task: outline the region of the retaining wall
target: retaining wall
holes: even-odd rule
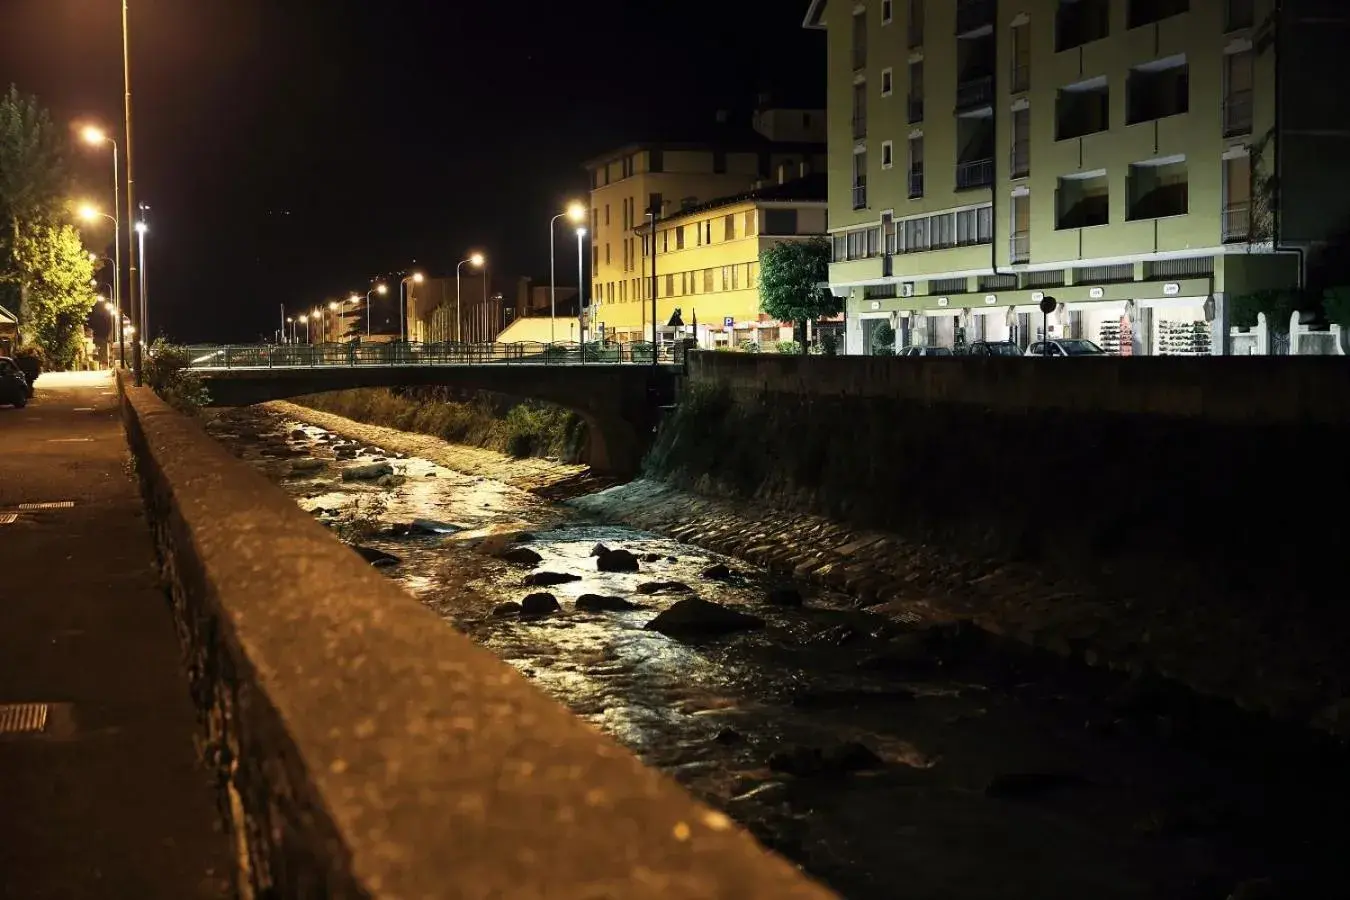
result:
[[[269,483],[144,389],[123,387],[125,420],[190,669],[193,694],[206,730],[205,747],[219,773],[252,895],[288,897],[823,898],[831,895],[758,845],[724,816],[708,809],[533,688],[523,677],[377,574]]]

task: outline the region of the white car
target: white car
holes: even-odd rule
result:
[[[897,355],[902,357],[919,356],[935,356],[950,357],[954,355],[952,348],[942,347],[920,346],[910,346],[901,350]]]
[[[1103,356],[1108,355],[1103,349],[1091,341],[1084,339],[1053,339],[1048,342],[1048,349],[1045,342],[1038,341],[1031,344],[1024,354],[1028,357],[1070,357]]]

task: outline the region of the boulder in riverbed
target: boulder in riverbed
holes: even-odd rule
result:
[[[530,573],[524,580],[525,586],[551,586],[580,581],[582,577],[569,573],[545,572]]]
[[[295,474],[311,473],[321,470],[327,466],[327,460],[316,458],[312,458],[293,459],[290,464],[290,473]]]
[[[668,582],[649,582],[639,585],[636,590],[640,594],[646,595],[667,594],[687,594],[692,593],[692,588],[680,582],[670,581]]]
[[[497,604],[493,609],[491,615],[497,618],[508,617],[521,614],[522,608],[522,604],[512,601]]]
[[[420,518],[413,520],[410,524],[410,532],[414,534],[429,535],[439,535],[452,534],[465,530],[463,526],[427,519]]]
[[[357,545],[353,545],[353,550],[374,567],[386,567],[398,564],[401,560],[397,557],[374,548]]]
[[[497,558],[512,564],[528,566],[534,566],[542,561],[542,556],[532,549],[525,547],[515,547],[503,551],[497,554]]]
[[[727,580],[732,577],[732,572],[725,564],[717,563],[704,569],[700,574],[702,579],[721,581]]]
[[[547,615],[562,610],[554,594],[546,592],[538,592],[527,595],[521,602],[521,616]]]
[[[656,631],[672,636],[725,634],[764,627],[764,619],[695,597],[687,597],[680,600],[645,625],[645,629]]]
[[[593,594],[586,594],[577,598],[574,605],[578,611],[595,612],[610,612],[629,611],[641,608],[641,607],[621,597],[605,596]]]
[[[616,573],[627,572],[639,572],[639,559],[628,550],[618,549],[609,551],[596,557],[598,570],[602,572]]]
[[[295,440],[304,440],[309,438],[308,433],[301,429],[291,430],[290,437]]]
[[[766,596],[766,602],[771,605],[783,607],[802,607],[803,599],[799,591],[790,586],[778,586],[770,589]]]
[[[364,480],[375,480],[393,474],[393,467],[387,462],[367,463],[348,466],[342,470],[342,477],[344,481]]]
[[[589,555],[592,557],[600,557],[612,552],[607,546],[602,543],[597,543],[591,550]]]

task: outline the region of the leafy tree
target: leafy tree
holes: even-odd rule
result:
[[[91,285],[93,265],[77,231],[72,226],[40,222],[32,226],[19,228],[13,254],[13,269],[23,290],[20,318],[28,338],[41,346],[49,362],[56,368],[69,368],[74,361],[81,345],[84,326],[97,298]]]
[[[803,323],[838,314],[842,309],[842,301],[823,286],[827,282],[831,247],[825,239],[818,238],[805,241],[782,242],[766,249],[761,253],[759,287],[761,310],[779,321]]]
[[[10,234],[0,239],[10,239],[15,222],[56,217],[60,212],[62,200],[69,183],[65,164],[63,135],[52,123],[46,111],[39,106],[35,97],[22,94],[13,85],[7,93],[0,96],[0,212]]]

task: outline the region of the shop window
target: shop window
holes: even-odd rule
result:
[[[1075,138],[1107,130],[1109,126],[1109,92],[1106,78],[1102,76],[1062,88],[1057,92],[1056,109],[1056,140],[1062,140]]]
[[[1131,164],[1127,178],[1127,187],[1129,198],[1127,209],[1127,219],[1134,220],[1183,215],[1188,213],[1188,175],[1185,159],[1174,159]]]
[[[1175,56],[1145,64],[1131,69],[1127,79],[1126,92],[1126,125],[1159,119],[1188,112],[1189,108],[1189,70],[1185,56]]]
[[[1056,194],[1056,228],[1061,230],[1109,224],[1109,188],[1105,171],[1078,176],[1062,177],[1058,179]]]

